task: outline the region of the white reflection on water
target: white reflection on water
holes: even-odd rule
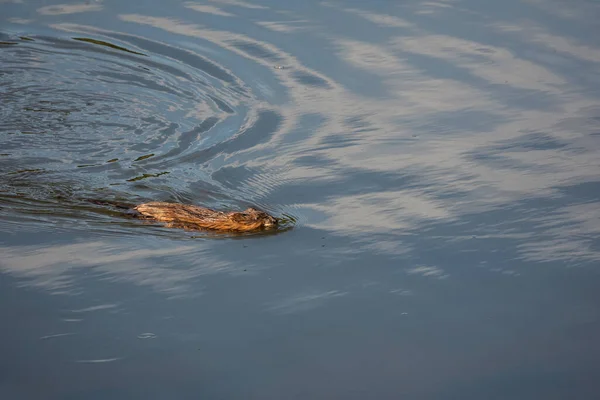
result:
[[[330,290],[330,291],[295,294],[284,298],[280,300],[268,307],[268,310],[280,314],[291,314],[310,310],[321,306],[332,299],[346,295],[348,293],[335,290]]]
[[[453,3],[457,2],[454,0],[443,0],[439,1],[427,1],[413,2],[412,6],[413,6],[415,10],[415,14],[420,15],[439,15],[448,9],[455,7]]]
[[[520,88],[532,89],[554,93],[559,93],[558,86],[566,84],[565,80],[545,68],[527,60],[521,59],[508,49],[495,46],[490,46],[479,42],[441,35],[432,35],[425,34],[409,38],[400,37],[393,39],[390,44],[401,51],[430,56],[450,63],[454,66],[465,69],[475,76],[479,77],[490,84],[503,84]]]
[[[106,363],[117,361],[122,359],[122,357],[118,357],[116,358],[96,359],[92,359],[80,360],[74,361],[77,363],[91,364]]]
[[[77,334],[73,332],[65,332],[67,333],[62,333],[47,335],[40,337],[40,340],[46,340],[60,337],[71,336]]]
[[[406,28],[413,27],[415,25],[404,19],[399,17],[376,13],[358,9],[350,8],[342,9],[347,12],[356,14],[377,25],[383,27]]]
[[[512,35],[521,40],[524,40],[546,48],[548,50],[552,50],[580,60],[586,60],[594,62],[600,62],[600,48],[578,43],[576,40],[560,36],[552,33],[542,26],[531,21],[523,21],[518,24],[504,22],[493,24],[491,27],[501,33]],[[560,61],[569,62],[569,58],[564,58]]]
[[[577,24],[588,23],[595,24],[597,20],[593,18],[599,16],[598,2],[588,1],[580,1],[575,5],[572,1],[558,0],[524,0],[524,2],[539,8],[542,11],[570,21],[576,20]]]
[[[216,7],[209,5],[205,5],[192,2],[187,2],[183,4],[185,7],[202,13],[206,13],[215,15],[219,16],[230,17],[235,16]]]
[[[416,224],[421,223],[425,220],[438,220],[450,218],[451,215],[447,207],[444,207],[443,202],[430,199],[415,191],[395,191],[378,192],[361,195],[338,197],[326,205],[314,205],[313,208],[324,212],[329,216],[326,222],[329,226],[344,226],[345,230],[359,231],[363,230],[375,233],[391,232],[396,230],[400,232],[410,229]],[[344,210],[344,213],[330,214],[331,209]],[[348,218],[349,214],[353,217]]]
[[[442,269],[434,266],[416,266],[418,267],[411,268],[407,270],[407,273],[411,275],[421,275],[425,277],[433,277],[439,279],[445,279],[450,275],[446,273]]]
[[[57,293],[69,292],[72,288],[75,274],[81,271],[99,275],[106,275],[106,279],[116,282],[129,282],[139,285],[148,286],[171,297],[199,294],[197,286],[191,291],[192,279],[198,276],[225,271],[233,267],[228,263],[218,260],[214,256],[204,253],[201,243],[196,242],[192,245],[177,245],[166,248],[144,248],[132,249],[130,244],[111,241],[91,241],[65,245],[43,246],[16,246],[0,247],[0,252],[3,256],[0,262],[0,269],[17,277],[25,278],[34,286],[38,286]],[[71,311],[76,314],[118,307],[114,304],[103,304]],[[159,257],[169,257],[169,262],[164,264],[155,261]],[[178,268],[179,262],[187,267]]]
[[[261,21],[256,23],[260,26],[276,32],[290,33],[309,29],[310,25],[310,21],[306,20],[298,20],[296,21],[287,21],[283,22],[279,21]]]
[[[240,0],[209,0],[210,2],[217,3],[224,5],[241,7],[245,8],[254,9],[267,9],[268,7],[260,5],[254,4],[253,3]]]
[[[86,307],[86,308],[71,310],[71,312],[76,313],[84,313],[98,311],[117,308],[117,304],[101,304],[101,305]]]
[[[530,238],[518,246],[523,259],[530,261],[547,261],[551,260],[566,261],[572,264],[590,261],[600,261],[600,255],[593,242],[600,237],[600,203],[595,203],[584,204],[568,206],[547,215],[534,219],[533,223],[543,228],[540,236]]]
[[[103,7],[98,0],[93,3],[91,2],[79,4],[64,4],[52,5],[39,8],[39,9],[36,11],[42,15],[63,15],[97,11],[101,11]]]
[[[8,21],[12,23],[19,24],[28,24],[34,21],[32,19],[16,18],[9,18]],[[1,0],[0,2],[1,4]]]

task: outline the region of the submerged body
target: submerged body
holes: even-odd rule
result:
[[[180,228],[190,230],[210,230],[236,232],[248,232],[257,230],[277,228],[278,220],[265,212],[252,208],[239,212],[222,212],[198,206],[175,203],[159,202],[148,202],[132,208],[136,211],[144,218],[166,223],[167,227]]]

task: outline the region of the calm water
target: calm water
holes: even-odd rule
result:
[[[93,0],[68,3],[22,0],[0,0],[0,399],[600,399],[600,22],[600,3],[593,0],[284,1],[216,0],[202,2]],[[226,209],[254,205],[298,220],[293,230],[270,236],[215,237],[147,225],[85,199],[134,203],[150,200],[179,201]]]

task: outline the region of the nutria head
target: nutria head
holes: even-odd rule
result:
[[[241,212],[235,212],[230,214],[231,219],[239,224],[257,227],[270,228],[275,228],[278,224],[278,220],[265,212],[258,210],[251,207]]]

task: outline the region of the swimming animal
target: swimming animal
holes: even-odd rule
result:
[[[239,212],[224,212],[198,206],[164,202],[151,202],[138,205],[132,208],[140,215],[136,215],[141,218],[153,220],[165,223],[167,227],[178,228],[182,228],[188,230],[208,230],[232,232],[247,232],[268,229],[275,229],[278,225],[278,219],[265,212],[251,207]]]

